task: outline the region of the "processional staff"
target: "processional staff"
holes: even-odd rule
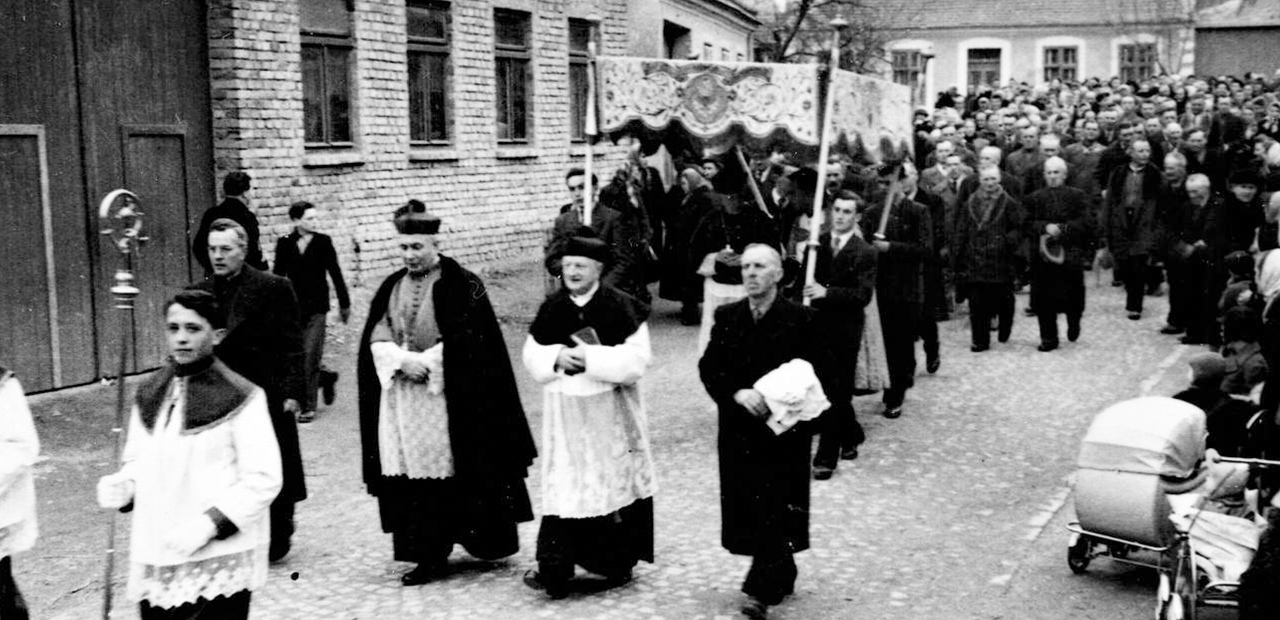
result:
[[[123,448],[126,417],[126,399],[125,376],[127,370],[128,352],[132,345],[133,308],[140,291],[136,286],[133,271],[133,258],[138,252],[140,244],[147,240],[142,235],[142,215],[139,198],[133,193],[124,189],[118,189],[109,193],[100,203],[99,212],[101,234],[108,236],[122,259],[122,266],[115,271],[114,284],[110,290],[120,317],[121,337],[118,372],[116,376],[117,404],[112,432],[114,436],[112,463],[118,466]],[[112,609],[113,577],[115,560],[116,518],[118,511],[109,511],[102,619],[108,620]]]
[[[596,52],[595,41],[588,42],[587,91],[584,131],[586,141],[585,146],[584,177],[583,191],[584,195],[583,206],[583,225],[590,226],[592,221],[593,199],[593,160],[592,143],[597,133],[596,102],[595,56]]]
[[[823,220],[822,206],[824,195],[822,189],[826,178],[832,130],[832,120],[835,95],[833,87],[835,72],[839,66],[841,32],[849,23],[842,18],[838,17],[830,22],[833,27],[830,68],[828,74],[826,98],[821,122],[822,126],[820,141],[818,168],[818,184],[815,188],[806,255],[806,268],[805,281],[806,285],[814,284],[818,244]],[[812,299],[806,295],[803,300],[804,305],[809,306]]]

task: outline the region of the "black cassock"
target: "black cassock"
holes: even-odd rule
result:
[[[1089,200],[1082,190],[1062,185],[1056,188],[1045,188],[1028,195],[1024,200],[1032,260],[1031,304],[1038,312],[1061,313],[1078,316],[1085,308],[1084,269],[1093,259],[1094,228],[1088,216]],[[1062,231],[1059,241],[1064,259],[1061,265],[1046,260],[1039,248],[1040,239],[1049,223],[1058,224]]]
[[[736,403],[733,396],[739,389],[749,389],[762,376],[792,359],[807,359],[821,376],[831,367],[819,344],[812,311],[779,296],[758,323],[752,316],[748,298],[718,308],[710,342],[699,364],[702,381],[719,410],[718,444],[722,517],[722,545],[732,554],[765,557],[786,556],[809,548],[810,456],[813,424],[803,422],[778,436],[765,423]],[[763,591],[751,592],[753,579],[750,573],[743,591],[761,598],[779,598]],[[772,594],[788,594],[792,583],[783,583],[784,591]],[[789,581],[794,582],[793,563]]]
[[[364,480],[370,493],[378,498],[383,531],[392,533],[396,560],[424,563],[444,561],[455,543],[461,543],[472,554],[485,560],[508,556],[519,550],[515,523],[533,520],[525,479],[536,452],[519,396],[505,343],[482,280],[448,257],[440,256],[441,275],[432,292],[438,330],[443,342],[445,395],[455,475],[450,479],[434,480],[382,475],[378,436],[381,389],[369,347],[372,329],[385,317],[394,285],[408,273],[402,269],[387,277],[375,295],[359,346],[358,363],[360,419]]]

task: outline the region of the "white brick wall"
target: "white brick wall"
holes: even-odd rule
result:
[[[541,252],[544,233],[567,198],[562,176],[569,167],[582,165],[582,144],[570,145],[568,135],[567,18],[601,17],[602,54],[623,55],[628,50],[627,0],[453,0],[452,5],[452,145],[442,149],[410,149],[404,0],[354,0],[352,89],[353,149],[335,152],[308,150],[304,145],[298,0],[211,0],[208,14],[216,176],[219,182],[227,172],[242,168],[254,178],[251,196],[263,229],[263,251],[270,257],[277,236],[289,233],[288,204],[301,199],[320,205],[350,284],[374,283],[396,266],[390,213],[411,198],[420,198],[444,220],[441,241],[445,252],[471,267],[534,258]],[[503,158],[495,136],[493,6],[531,12],[534,80],[531,157]],[[622,162],[624,146],[596,145],[596,173],[604,180]],[[411,161],[411,153],[448,156],[438,161]]]

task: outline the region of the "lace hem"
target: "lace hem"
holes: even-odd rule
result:
[[[260,545],[249,550],[176,565],[160,566],[137,563],[131,565],[129,584],[129,597],[135,601],[147,600],[152,606],[169,609],[195,602],[201,598],[211,600],[219,596],[229,597],[241,591],[252,590],[265,584],[268,570],[267,545]]]

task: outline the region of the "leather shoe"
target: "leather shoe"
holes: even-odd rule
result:
[[[1178,340],[1183,344],[1188,345],[1201,345],[1205,344],[1204,341],[1188,336],[1184,336]]]
[[[335,399],[335,391],[336,383],[339,377],[339,373],[325,369],[321,371],[320,382],[323,401],[326,406],[332,405]]]
[[[1038,350],[1042,352],[1049,352],[1057,349],[1059,345],[1055,342],[1056,343],[1050,343],[1046,342],[1042,343],[1038,346]]]
[[[929,374],[935,374],[939,370],[941,362],[939,355],[928,356],[926,364],[926,369]]]
[[[1171,325],[1166,325],[1159,330],[1161,334],[1170,335],[1174,335],[1181,334],[1185,331],[1184,328]]]
[[[856,460],[859,455],[859,451],[857,446],[853,446],[842,450],[840,456],[841,460]]]
[[[768,606],[755,597],[749,596],[746,602],[744,602],[740,609],[741,613],[750,620],[767,620],[768,616]]]
[[[833,467],[823,466],[814,466],[813,471],[813,480],[823,481],[831,479],[833,477],[834,471]]]
[[[1079,323],[1069,324],[1067,330],[1067,337],[1068,341],[1072,342],[1076,342],[1080,335],[1081,331],[1081,327]]]
[[[1024,308],[1024,316],[1031,317],[1036,316],[1036,310],[1030,307]]]
[[[418,566],[403,575],[400,580],[403,586],[417,586],[432,582],[445,574],[443,566],[426,564],[419,564]]]
[[[975,353],[982,352],[989,350],[989,345],[983,345],[973,344],[970,350]]]
[[[1137,320],[1141,319],[1141,312],[1131,311],[1127,315],[1129,320]]]
[[[899,418],[902,414],[902,407],[901,405],[893,407],[886,407],[883,412],[883,416],[888,419],[895,419]]]
[[[523,574],[523,583],[530,588],[535,590],[544,592],[552,599],[564,599],[568,594],[568,588],[567,584],[548,585],[543,580],[539,572],[535,569],[530,569]]]

